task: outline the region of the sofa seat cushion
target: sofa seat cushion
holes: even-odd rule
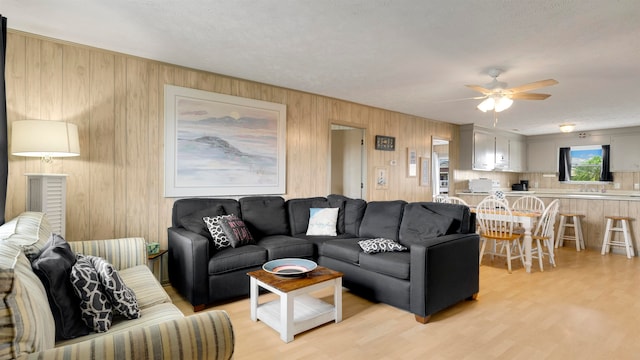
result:
[[[265,248],[255,245],[247,245],[237,248],[227,248],[220,250],[213,254],[209,261],[208,271],[210,275],[224,273],[251,267],[260,266],[267,261],[267,251]]]
[[[135,294],[139,308],[142,309],[163,303],[171,303],[171,300],[169,296],[146,265],[139,265],[118,271],[123,281]]]
[[[267,250],[267,260],[271,260],[281,258],[312,258],[314,255],[314,244],[305,240],[282,235],[274,235],[265,237],[258,241],[257,245]]]
[[[337,239],[324,242],[319,249],[320,256],[324,256],[354,264],[358,264],[360,254],[363,253],[362,249],[357,241],[364,240],[359,238],[353,238],[351,239]]]
[[[114,320],[108,332],[109,335],[113,335],[119,333],[128,331],[135,327],[145,327],[163,323],[175,319],[183,318],[184,316],[180,310],[172,303],[162,303],[142,309],[140,318],[131,320],[121,317],[114,317]],[[56,342],[56,347],[67,345],[84,341],[106,335],[103,333],[95,333],[95,332],[82,337]]]
[[[359,256],[359,263],[361,268],[367,270],[391,276],[400,279],[407,280],[410,276],[410,252],[405,251],[403,252],[387,252],[372,254],[361,253]]]

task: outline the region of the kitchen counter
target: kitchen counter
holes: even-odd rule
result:
[[[520,191],[502,190],[507,197],[518,197],[526,195],[534,195],[543,198],[564,198],[587,199],[610,200],[621,200],[640,201],[640,192],[636,191],[610,190],[604,193],[600,192],[564,191],[560,189],[536,189],[529,191]],[[456,196],[486,196],[490,193],[482,193],[478,192],[474,193],[466,191],[456,192]]]

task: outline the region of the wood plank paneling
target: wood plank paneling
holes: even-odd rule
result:
[[[65,173],[69,174],[67,208],[67,236],[71,240],[139,236],[161,243],[161,247],[166,248],[166,229],[170,224],[173,198],[164,198],[164,84],[170,84],[279,103],[287,105],[287,189],[284,198],[322,196],[329,192],[330,126],[332,122],[366,129],[367,200],[403,199],[409,201],[430,199],[430,188],[419,187],[418,178],[406,178],[406,148],[411,146],[421,153],[429,153],[431,135],[457,140],[457,126],[312,94],[172,65],[10,30],[8,40],[7,83],[9,123],[29,118],[68,121],[78,124],[80,132],[81,156],[75,159],[56,160],[53,166],[43,166],[38,159],[10,157],[9,195],[6,208],[7,216],[14,217],[25,209],[25,172]],[[377,165],[390,167],[390,186],[388,190],[375,190],[373,184],[373,170]],[[374,151],[374,135],[396,136],[396,152]],[[389,166],[391,159],[397,161],[396,166]],[[454,164],[458,159],[452,156],[449,160]],[[456,146],[452,144],[451,151],[455,154]]]

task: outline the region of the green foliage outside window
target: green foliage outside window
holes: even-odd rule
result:
[[[579,164],[573,165],[571,171],[571,181],[599,181],[602,165],[602,156],[595,155],[585,161],[584,161]]]

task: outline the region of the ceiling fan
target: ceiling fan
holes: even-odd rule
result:
[[[532,93],[527,93],[529,91],[558,84],[558,80],[550,79],[538,81],[511,88],[507,88],[507,83],[498,81],[498,77],[503,71],[499,69],[490,69],[488,73],[494,80],[484,86],[476,85],[465,85],[471,89],[479,92],[484,95],[472,99],[485,99],[476,107],[481,111],[485,112],[490,110],[494,110],[494,127],[497,120],[496,113],[507,109],[513,104],[513,100],[543,100],[551,96],[550,94]]]

